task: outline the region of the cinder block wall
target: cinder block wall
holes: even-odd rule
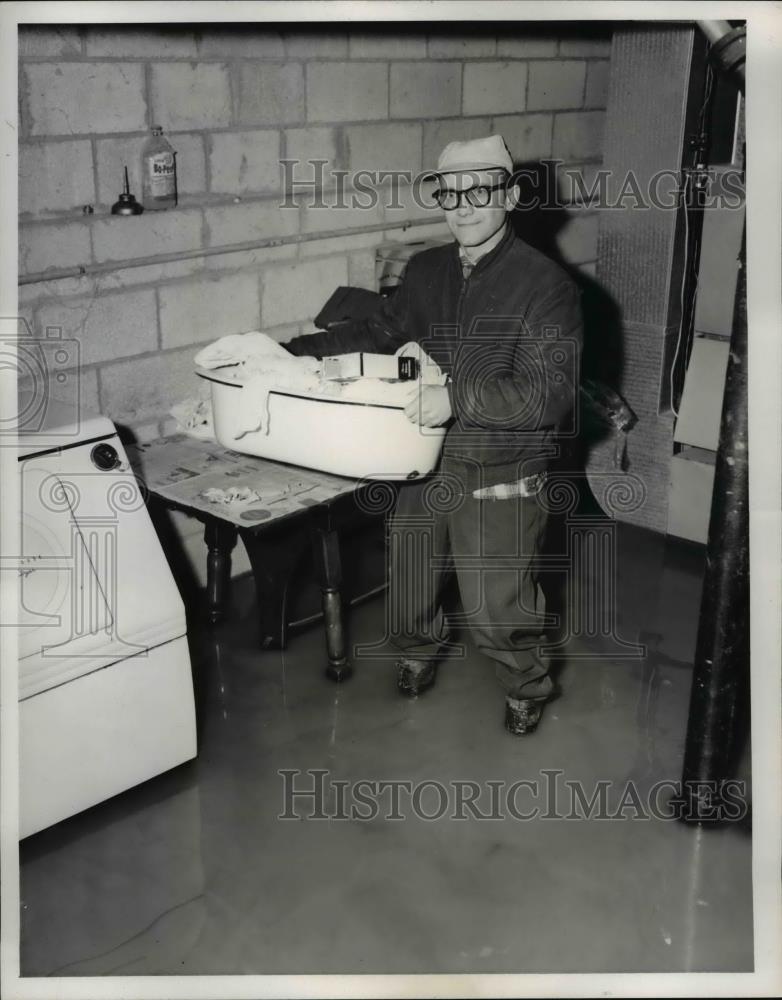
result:
[[[432,224],[404,231],[406,220],[428,218],[403,187],[398,208],[279,208],[284,196],[279,158],[328,160],[324,170],[404,169],[416,172],[433,165],[442,146],[450,140],[502,131],[518,163],[556,157],[587,173],[600,163],[609,67],[610,38],[606,30],[552,23],[548,25],[470,25],[467,31],[428,25],[385,30],[362,25],[286,27],[247,25],[24,27],[19,31],[19,270],[24,275],[300,233],[323,232],[379,223],[388,227],[374,233],[113,270],[109,273],[40,281],[19,287],[20,313],[37,339],[56,329],[79,343],[79,365],[52,377],[53,396],[79,392],[83,406],[102,411],[143,441],[173,429],[169,406],[198,392],[202,384],[192,375],[192,359],[199,346],[221,335],[261,328],[281,340],[313,329],[312,317],[340,283],[373,288],[375,247],[381,241],[447,234],[439,209],[428,210]],[[127,164],[133,192],[141,198],[140,152],[153,124],[161,124],[177,152],[179,206],[131,219],[109,215],[120,189],[122,165]],[[597,240],[597,214],[573,204],[556,244],[565,259],[593,273]]]

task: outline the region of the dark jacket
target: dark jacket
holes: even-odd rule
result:
[[[546,468],[557,451],[557,440],[573,433],[582,340],[580,294],[574,282],[557,264],[513,235],[510,227],[499,245],[478,261],[467,279],[463,277],[457,243],[421,252],[409,261],[403,282],[376,317],[335,330],[296,337],[285,345],[293,354],[320,357],[360,350],[392,354],[407,341],[417,341],[451,378],[448,387],[454,417],[446,434],[441,469],[461,477],[467,490],[509,482]]]

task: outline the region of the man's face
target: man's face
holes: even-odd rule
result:
[[[445,212],[445,218],[451,232],[459,244],[464,247],[479,247],[502,229],[505,223],[507,212],[513,208],[512,190],[505,191],[504,185],[491,193],[490,200],[486,206],[478,207],[469,204],[466,198],[462,197],[459,206]],[[442,190],[462,191],[481,186],[489,188],[502,182],[507,175],[501,170],[495,170],[445,174],[439,180],[438,187]]]

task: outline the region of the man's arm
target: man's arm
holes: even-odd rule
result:
[[[576,404],[583,330],[579,290],[570,280],[559,284],[538,303],[527,318],[524,334],[508,343],[507,349],[501,349],[488,356],[480,343],[464,345],[462,363],[455,366],[454,379],[450,385],[451,407],[463,426],[491,429],[532,431],[557,425]]]
[[[336,329],[298,336],[282,345],[291,353],[298,356],[322,357],[360,351],[388,354],[392,354],[409,339],[407,335],[409,308],[408,285],[403,281],[394,294],[385,299],[378,312],[370,318],[342,324]]]

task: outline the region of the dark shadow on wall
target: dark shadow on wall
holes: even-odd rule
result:
[[[584,328],[584,339],[580,377],[602,383],[617,392],[621,383],[624,361],[621,314],[618,304],[599,282],[563,257],[558,242],[563,231],[571,222],[571,215],[557,194],[557,180],[553,163],[534,161],[514,164],[521,182],[520,207],[512,214],[511,221],[517,235],[554,261],[574,280],[581,291]],[[563,443],[561,453],[551,469],[554,476],[569,479],[578,489],[578,505],[569,515],[605,516],[587,483],[586,472],[590,453],[597,443],[615,434],[613,429],[595,417],[585,405],[579,405],[576,439]],[[566,623],[566,597],[567,581],[565,573],[543,573],[540,582],[546,597],[547,607],[559,620],[561,629]],[[554,557],[567,552],[567,523],[565,514],[550,517],[544,551]],[[555,677],[558,669],[552,663],[552,673]]]
[[[559,247],[558,239],[571,220],[571,214],[557,195],[557,179],[553,160],[516,163],[515,168],[519,175],[521,192],[520,206],[511,216],[512,225],[518,236],[556,262],[576,283],[581,290],[584,327],[584,342],[581,363],[581,379],[591,379],[617,391],[622,383],[624,359],[621,310],[616,301],[594,278],[564,258]],[[590,452],[595,445],[614,433],[608,425],[595,419],[586,407],[580,406],[578,416],[579,440],[568,456],[570,470],[579,474],[584,472]],[[585,488],[584,503],[590,503],[589,490]]]

